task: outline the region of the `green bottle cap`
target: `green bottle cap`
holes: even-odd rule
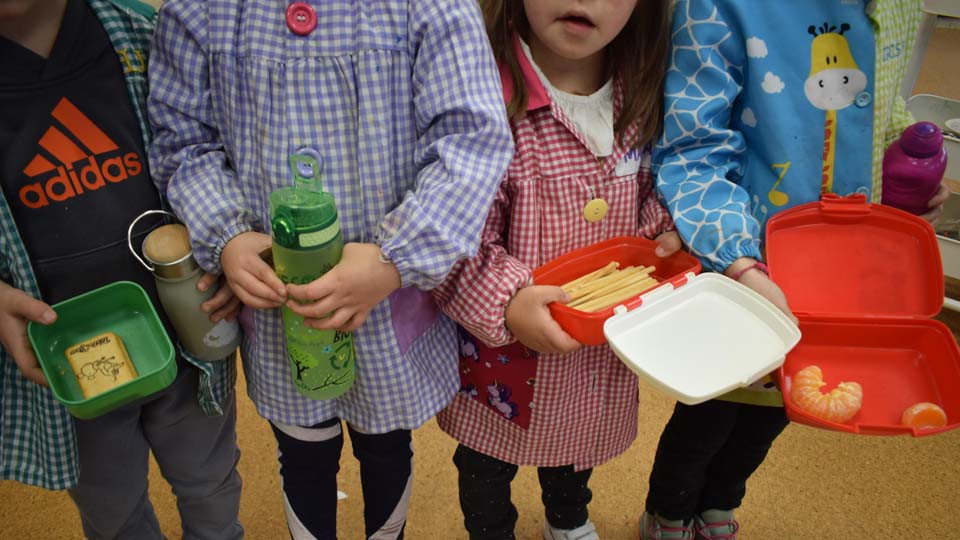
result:
[[[293,249],[307,249],[322,245],[336,237],[340,230],[338,215],[333,197],[328,193],[322,191],[321,180],[322,158],[315,150],[304,148],[289,156],[288,160],[294,183],[293,187],[280,188],[270,193],[271,219],[271,226],[274,241],[281,246]]]
[[[326,243],[335,237],[340,230],[338,215],[333,198],[330,194],[293,187],[285,187],[273,191],[270,196],[272,233],[274,241],[284,247],[295,249],[303,249],[315,247]]]

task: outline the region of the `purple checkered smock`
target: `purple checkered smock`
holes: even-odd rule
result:
[[[249,392],[261,415],[274,422],[309,426],[337,415],[370,434],[420,426],[451,400],[458,387],[456,336],[454,325],[435,310],[426,291],[439,283],[457,260],[475,253],[484,219],[513,152],[498,76],[476,2],[460,0],[312,0],[319,24],[309,35],[298,36],[288,28],[285,13],[288,2],[277,0],[168,0],[161,10],[150,67],[149,111],[156,137],[150,149],[154,177],[190,230],[198,262],[207,270],[218,271],[221,248],[235,235],[250,230],[269,232],[269,192],[292,182],[286,157],[303,146],[316,149],[324,159],[323,185],[337,200],[345,241],[377,243],[398,268],[404,286],[375,308],[354,335],[358,373],[354,387],[340,399],[319,402],[300,396],[292,384],[279,310],[245,310],[242,320],[247,330],[243,353]]]

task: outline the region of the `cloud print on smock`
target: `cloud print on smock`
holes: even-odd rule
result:
[[[785,85],[779,77],[771,72],[767,72],[765,75],[761,85],[764,91],[768,93],[775,94],[780,93],[785,87]]]
[[[746,43],[746,49],[748,57],[753,58],[765,58],[768,54],[768,50],[765,41],[756,37],[750,37]]]

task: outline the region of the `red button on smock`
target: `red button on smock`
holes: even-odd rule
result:
[[[317,26],[317,16],[313,8],[307,2],[294,2],[287,7],[286,14],[286,23],[290,30],[295,34],[302,36],[306,35],[312,32]]]

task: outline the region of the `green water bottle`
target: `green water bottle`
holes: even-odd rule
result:
[[[318,154],[302,151],[290,156],[289,162],[295,186],[276,189],[270,196],[272,235],[272,253],[276,273],[284,283],[307,284],[322,276],[339,262],[342,254],[343,242],[337,211],[333,197],[322,190],[320,180],[321,161]],[[355,381],[355,358],[351,333],[333,330],[316,330],[304,325],[304,318],[283,305],[281,310],[292,377],[297,390],[305,396],[319,400],[332,399],[345,393]]]

